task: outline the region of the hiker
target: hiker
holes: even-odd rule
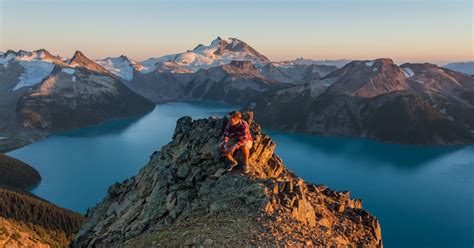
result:
[[[250,150],[253,144],[253,139],[250,130],[249,125],[246,121],[242,119],[242,114],[238,111],[233,111],[229,113],[230,118],[224,132],[223,142],[219,143],[219,147],[225,157],[229,161],[230,165],[227,171],[231,171],[234,167],[238,165],[238,161],[233,157],[234,153],[239,149],[241,149],[243,154],[244,159],[243,164],[243,171],[247,174],[249,167],[248,162]]]

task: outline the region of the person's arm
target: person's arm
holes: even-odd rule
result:
[[[229,142],[230,132],[230,126],[231,125],[227,124],[225,129],[224,132],[223,139],[224,143],[228,143]]]

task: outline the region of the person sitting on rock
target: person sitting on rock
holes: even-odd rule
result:
[[[239,149],[241,149],[244,158],[243,165],[243,171],[248,173],[248,162],[250,150],[253,144],[253,139],[250,130],[249,125],[246,121],[242,119],[242,114],[238,111],[233,111],[229,113],[230,118],[224,132],[223,142],[219,143],[219,147],[223,153],[230,163],[227,171],[231,171],[234,167],[238,165],[237,161],[233,156],[235,152]]]

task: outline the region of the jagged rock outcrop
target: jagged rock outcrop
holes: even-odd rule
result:
[[[251,131],[255,139],[250,158],[251,170],[247,175],[237,172],[224,173],[223,166],[224,161],[215,148],[220,141],[227,119],[208,118],[193,121],[190,117],[183,117],[179,119],[171,142],[150,157],[149,163],[141,169],[138,175],[110,187],[107,196],[97,205],[88,211],[86,221],[72,246],[77,247],[128,247],[201,245],[208,246],[277,246],[281,245],[312,246],[333,246],[382,247],[381,228],[376,218],[364,210],[360,200],[351,199],[348,192],[336,192],[326,187],[305,182],[285,168],[280,158],[274,154],[275,144],[270,137],[262,132],[259,126],[253,122],[253,114],[249,112],[243,114],[251,126]]]

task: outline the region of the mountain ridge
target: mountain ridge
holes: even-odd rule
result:
[[[359,137],[394,143],[448,145],[474,143],[474,112],[473,97],[474,77],[441,68],[432,64],[405,64],[398,66],[388,59],[371,61],[354,61],[318,80],[315,80],[308,84],[298,85],[263,94],[247,104],[243,109],[255,111],[258,120],[264,127],[287,131],[291,131],[323,135],[329,135]]]

